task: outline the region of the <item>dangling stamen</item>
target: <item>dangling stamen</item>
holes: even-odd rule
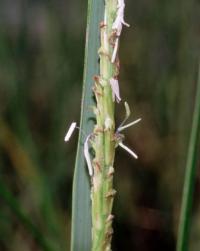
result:
[[[116,101],[119,103],[121,100],[119,88],[119,84],[117,79],[113,78],[111,78],[110,81],[110,83],[113,95],[113,101],[115,101],[115,97],[116,97]]]
[[[124,0],[118,0],[118,4],[117,8],[118,8],[115,21],[113,22],[112,29],[115,30],[117,38],[116,36],[116,38],[114,47],[112,57],[111,62],[114,63],[116,58],[118,47],[119,42],[119,38],[121,34],[123,26],[124,25],[128,27],[130,26],[129,24],[124,21],[124,11],[125,5]]]
[[[112,27],[113,30],[116,30],[116,35],[119,36],[121,35],[122,27],[124,25],[128,27],[130,26],[129,24],[124,21],[124,11],[125,5],[124,0],[118,0],[118,6],[117,15]]]
[[[64,139],[65,142],[69,141],[70,138],[74,131],[76,127],[76,122],[75,122],[71,123],[71,124],[68,130]]]
[[[138,157],[131,149],[126,146],[121,142],[119,144],[120,148],[121,147],[126,151],[132,156],[136,159],[138,159]]]
[[[91,176],[93,175],[93,169],[90,157],[89,148],[89,140],[91,136],[91,134],[89,134],[86,139],[84,143],[84,154],[86,161],[90,177]]]
[[[130,110],[129,106],[127,102],[124,102],[125,110],[126,114],[125,112],[125,117],[123,121],[121,123],[118,128],[122,127],[127,120],[130,116],[131,113]]]
[[[141,118],[138,119],[126,125],[122,126],[120,126],[117,130],[117,132],[120,132],[125,129],[132,126],[141,121]]]
[[[119,37],[117,37],[115,43],[112,56],[111,61],[111,63],[114,63],[116,58],[117,53],[119,44]]]

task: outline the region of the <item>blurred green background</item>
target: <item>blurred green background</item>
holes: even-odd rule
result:
[[[0,7],[0,251],[12,251],[69,250],[70,240],[71,196],[74,165],[77,140],[77,133],[68,144],[64,144],[64,136],[67,128],[72,121],[79,121],[81,100],[87,1],[75,0],[0,0]],[[150,0],[130,1],[126,0],[126,20],[132,27],[128,29],[124,29],[120,46],[121,67],[120,80],[121,96],[128,101],[132,111],[132,120],[142,116],[142,122],[133,128],[127,129],[125,143],[139,155],[139,160],[135,161],[124,150],[117,149],[115,165],[115,187],[118,192],[115,200],[114,211],[115,217],[114,228],[113,251],[132,250],[138,251],[175,250],[176,237],[187,151],[195,93],[200,45],[200,0]],[[198,168],[196,183],[190,240],[190,251],[200,250],[200,210],[199,206],[200,186],[200,173]],[[116,120],[118,125],[124,118],[124,107],[121,103],[116,109]]]

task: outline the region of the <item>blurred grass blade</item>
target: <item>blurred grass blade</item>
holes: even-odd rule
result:
[[[89,251],[91,248],[91,219],[90,196],[90,184],[87,167],[86,168],[83,152],[83,147],[85,136],[80,132],[76,160],[75,171],[73,185],[72,217],[71,245],[71,251]],[[81,127],[81,131],[83,131],[88,135],[92,130],[94,123],[92,108],[94,101],[92,90],[93,80],[93,76],[99,73],[98,55],[97,52],[99,48],[100,44],[99,37],[99,23],[103,20],[104,4],[104,0],[88,0],[88,9],[87,22],[86,41],[85,54],[84,69],[83,92],[82,96],[81,119],[80,125]]]
[[[195,177],[197,162],[197,160],[199,152],[198,146],[200,131],[200,67],[199,65],[198,79],[196,96],[192,126],[189,145],[187,160],[186,167],[186,171],[184,184],[182,202],[180,219],[178,236],[177,245],[177,251],[187,251],[188,249],[189,232],[190,218],[190,213],[193,201],[193,193],[195,182]]]
[[[0,195],[1,199],[3,199],[9,207],[12,212],[16,215],[19,220],[24,226],[31,235],[35,240],[43,251],[53,251],[46,239],[43,236],[43,235],[37,227],[37,226],[34,225],[30,219],[23,211],[18,202],[14,197],[11,192],[7,189],[5,185],[0,180]]]

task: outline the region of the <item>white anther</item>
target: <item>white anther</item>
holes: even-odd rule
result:
[[[76,122],[75,122],[71,123],[71,124],[68,130],[64,139],[65,142],[69,141],[70,138],[74,131],[76,127]]]
[[[120,132],[127,128],[132,126],[141,121],[141,118],[138,119],[126,125],[122,126],[120,126],[117,130],[117,132]]]
[[[121,147],[126,151],[132,156],[136,159],[138,159],[138,157],[131,149],[126,146],[121,142],[119,144],[120,148]]]
[[[84,143],[84,154],[86,161],[90,177],[91,176],[93,175],[93,169],[90,157],[89,148],[89,140],[91,136],[91,134],[89,134],[86,139]]]
[[[112,29],[115,30],[116,30],[117,37],[118,36],[122,35],[121,34],[123,24],[124,25],[128,27],[130,26],[129,24],[124,21],[124,11],[125,5],[124,0],[118,0],[118,6],[117,15],[115,20],[112,26]]]
[[[111,78],[110,81],[110,83],[112,91],[113,100],[114,102],[116,97],[116,101],[119,103],[121,100],[119,88],[119,83],[117,79]]]

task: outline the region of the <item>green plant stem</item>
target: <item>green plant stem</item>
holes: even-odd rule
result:
[[[196,97],[194,111],[192,126],[189,145],[187,160],[186,167],[185,180],[184,184],[182,202],[179,227],[177,245],[176,251],[187,251],[188,249],[189,232],[190,220],[191,216],[190,213],[193,201],[193,194],[195,182],[195,176],[197,163],[198,151],[198,143],[200,131],[200,66],[199,69],[199,73],[197,87]]]
[[[112,25],[116,16],[117,8],[117,0],[106,0],[105,5],[104,22],[101,23],[101,46],[99,50],[100,64],[100,76],[96,76],[94,90],[97,104],[94,110],[96,117],[96,123],[93,135],[92,143],[95,154],[95,158],[93,160],[94,173],[92,177],[92,189],[91,193],[92,203],[92,251],[107,251],[111,250],[112,226],[112,221],[113,217],[111,213],[115,191],[113,188],[113,177],[114,169],[113,167],[115,151],[115,133],[114,110],[114,104],[112,91],[110,83],[110,79],[116,77],[117,73],[117,67],[116,63],[111,63],[111,59],[113,51],[113,41],[116,39],[115,34],[112,29]]]

